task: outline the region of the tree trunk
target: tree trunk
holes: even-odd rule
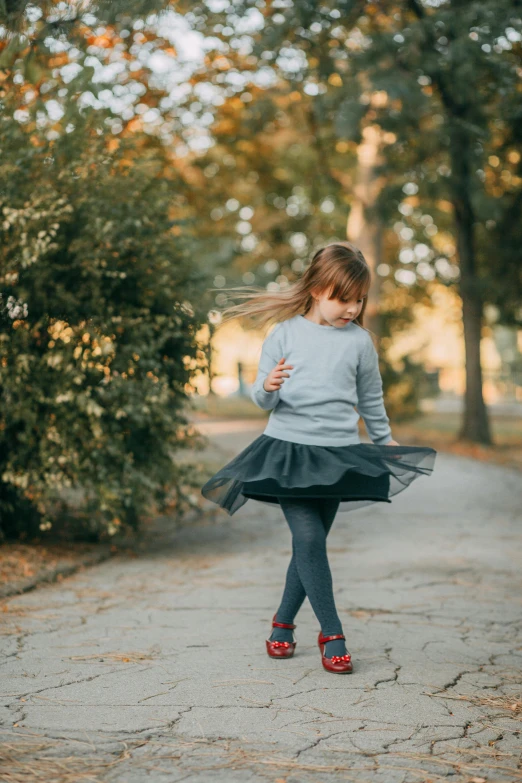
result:
[[[435,69],[427,72],[438,87],[449,125],[450,141],[450,154],[452,171],[451,182],[451,199],[454,207],[457,249],[460,268],[460,281],[459,292],[462,300],[466,371],[466,383],[463,420],[458,438],[491,445],[492,441],[487,410],[484,402],[482,388],[482,373],[480,352],[483,309],[483,300],[477,275],[474,236],[474,214],[470,196],[471,184],[469,153],[473,140],[463,125],[469,113],[468,108],[443,71]],[[429,17],[421,0],[408,0],[408,4],[415,17],[425,23]],[[436,29],[427,23],[425,29],[427,48],[433,54],[436,47]],[[463,0],[454,5],[465,7]]]
[[[350,212],[347,225],[347,239],[355,244],[362,252],[372,272],[372,280],[364,316],[365,325],[375,334],[380,335],[380,320],[378,311],[380,292],[380,278],[376,271],[382,257],[382,227],[377,220],[368,221],[366,210],[374,206],[384,182],[384,177],[376,177],[375,168],[381,161],[381,146],[380,132],[372,125],[363,130],[364,139],[357,149],[358,158],[357,179],[353,189],[355,196]]]
[[[213,371],[213,347],[212,342],[214,334],[216,330],[215,326],[211,323],[209,323],[209,337],[208,342],[206,347],[207,367],[208,372],[209,392],[209,396],[215,397],[216,395],[212,388],[212,384],[215,374]]]
[[[474,215],[470,197],[470,169],[465,135],[454,126],[451,133],[452,193],[452,201],[455,215],[457,250],[459,258],[460,274],[459,292],[462,300],[466,373],[466,384],[464,406],[464,418],[457,438],[490,445],[492,441],[487,410],[484,402],[482,387],[483,383],[480,351],[483,310],[483,301],[477,276],[474,235]]]

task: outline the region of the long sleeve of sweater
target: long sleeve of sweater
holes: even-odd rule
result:
[[[392,436],[389,419],[384,406],[382,380],[379,369],[378,355],[369,335],[361,354],[357,369],[356,383],[358,403],[357,408],[364,421],[369,436],[373,443],[379,445],[384,445],[392,440]]]
[[[276,407],[279,401],[280,390],[266,391],[263,386],[264,381],[269,373],[279,361],[282,357],[281,351],[282,349],[278,338],[281,324],[277,324],[267,337],[263,343],[256,378],[250,392],[250,396],[253,402],[261,408],[265,410],[270,410]]]

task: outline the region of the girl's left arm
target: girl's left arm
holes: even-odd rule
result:
[[[358,363],[356,381],[358,403],[357,408],[365,423],[368,434],[374,444],[381,445],[399,445],[392,437],[389,418],[384,407],[382,380],[379,368],[377,352],[369,335],[367,335],[367,340]]]

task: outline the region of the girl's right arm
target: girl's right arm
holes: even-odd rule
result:
[[[282,347],[280,343],[278,332],[281,324],[277,324],[267,337],[263,343],[258,368],[256,379],[250,392],[250,396],[253,402],[261,408],[265,410],[269,410],[275,408],[279,401],[279,389],[271,391],[267,391],[264,386],[265,380],[271,372],[275,369],[282,357]],[[283,366],[277,369],[283,369]]]

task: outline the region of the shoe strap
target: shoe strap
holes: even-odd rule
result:
[[[278,627],[291,629],[295,629],[296,625],[295,624],[283,623],[275,621],[272,621],[272,626],[274,627]]]
[[[345,640],[345,635],[343,634],[338,634],[334,635],[326,636],[320,635],[319,640],[319,644],[325,643],[331,640],[337,639],[341,639]]]

